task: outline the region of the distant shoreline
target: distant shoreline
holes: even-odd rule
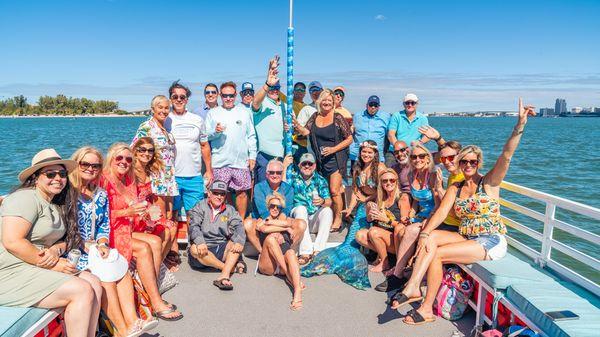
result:
[[[108,114],[98,114],[96,115],[24,115],[20,116],[12,115],[4,115],[0,116],[0,119],[11,119],[16,118],[20,119],[33,118],[102,118],[106,117],[113,118],[120,118],[143,117],[147,117],[149,116],[140,114],[138,115],[130,115]]]

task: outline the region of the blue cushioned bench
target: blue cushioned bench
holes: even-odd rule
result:
[[[58,315],[57,311],[35,308],[0,307],[0,337],[33,336],[40,331],[53,319]]]
[[[482,261],[461,267],[477,281],[481,283],[478,303],[474,304],[477,315],[478,325],[484,322],[485,297],[481,289],[485,289],[494,295],[495,299],[505,305],[531,327],[540,331],[545,335],[564,337],[570,336],[585,337],[595,337],[600,336],[600,301],[597,296],[573,284],[564,282],[554,275],[534,264],[532,260],[514,250],[509,250],[505,258],[497,261]],[[555,322],[545,315],[545,311],[571,310],[580,316],[578,320]]]

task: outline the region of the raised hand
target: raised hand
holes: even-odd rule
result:
[[[440,133],[434,128],[430,126],[426,125],[418,128],[418,131],[423,135],[430,139],[435,140],[439,139],[440,137]]]
[[[519,110],[519,114],[518,125],[524,125],[527,123],[529,115],[530,116],[536,116],[535,107],[530,105],[524,106],[522,100],[522,98],[519,98],[518,108]]]
[[[280,59],[278,55],[275,55],[269,62],[267,77],[266,84],[270,86],[273,86],[277,84],[279,80],[278,73],[279,61]]]

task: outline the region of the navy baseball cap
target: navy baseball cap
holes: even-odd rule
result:
[[[320,90],[323,90],[323,87],[320,82],[316,81],[311,81],[313,82],[310,82],[308,87],[309,91],[313,88],[316,88]]]
[[[254,91],[253,86],[253,84],[249,82],[244,82],[241,87],[241,91],[250,91],[248,90]]]
[[[379,105],[380,105],[380,100],[378,96],[374,95],[373,95],[368,98],[367,104],[375,103]]]

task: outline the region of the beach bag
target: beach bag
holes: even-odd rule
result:
[[[434,304],[434,308],[437,315],[451,321],[460,319],[468,306],[468,301],[473,293],[474,287],[473,282],[465,278],[457,266],[449,266],[444,269],[444,272],[441,286],[438,291]]]
[[[143,286],[137,270],[136,269],[133,273],[132,277],[134,289],[134,296],[136,305],[136,309],[139,316],[142,320],[150,320],[153,316],[153,310],[150,301],[149,296],[145,290]]]
[[[158,279],[159,288],[159,292],[161,295],[163,294],[174,287],[179,283],[172,272],[168,269],[164,263],[163,262],[160,266],[160,271]]]
[[[515,325],[507,328],[506,332],[501,336],[506,337],[539,337],[540,335],[527,327],[525,326]]]

